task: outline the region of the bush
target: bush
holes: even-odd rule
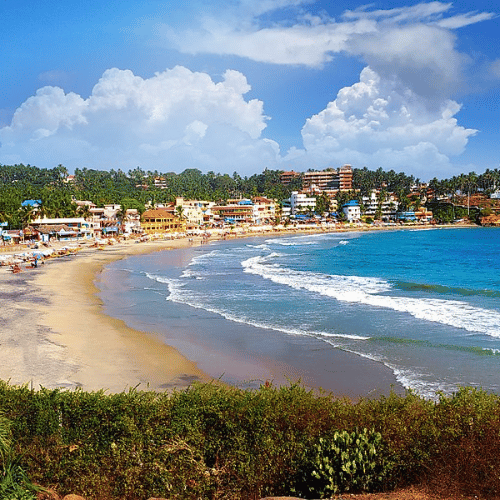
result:
[[[134,391],[108,395],[101,392],[42,390],[36,392],[24,387],[14,387],[0,381],[0,409],[11,423],[6,442],[13,455],[0,455],[3,469],[30,493],[29,482],[19,475],[25,470],[33,481],[56,490],[60,495],[75,493],[98,500],[129,499],[139,500],[154,497],[177,499],[255,499],[267,496],[283,496],[295,492],[308,496],[339,491],[386,490],[425,483],[438,492],[452,483],[458,494],[488,498],[500,497],[500,404],[498,396],[465,387],[452,396],[442,396],[437,402],[425,400],[410,392],[403,396],[394,395],[354,402],[324,394],[316,394],[296,384],[285,387],[263,386],[258,390],[249,391],[210,384],[196,384],[186,390],[168,394]]]
[[[303,464],[303,469],[299,481],[295,489],[296,493],[322,498],[344,492],[373,490],[380,488],[390,466],[382,454],[382,437],[380,433],[372,431],[370,432],[365,428],[362,432],[354,431],[350,433],[346,431],[337,431],[329,438],[319,438],[318,442],[312,447],[309,460]]]
[[[34,500],[36,492],[41,490],[33,485],[24,471],[20,466],[13,452],[10,429],[10,422],[4,416],[0,415],[0,498],[12,500]]]

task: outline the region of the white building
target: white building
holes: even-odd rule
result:
[[[42,228],[42,241],[48,241],[51,236],[64,240],[83,238],[88,239],[93,237],[94,235],[92,224],[83,218],[38,218],[30,223],[30,226],[37,230]]]
[[[213,215],[211,211],[211,208],[216,205],[215,202],[199,200],[186,200],[182,197],[176,197],[175,208],[182,207],[182,216],[189,225],[201,226],[205,223],[209,223],[213,222]]]
[[[127,209],[123,218],[122,219],[122,229],[125,235],[137,234],[142,232],[141,225],[141,217],[137,209]]]
[[[380,191],[374,189],[370,194],[370,196],[363,196],[362,200],[364,207],[364,215],[372,217],[375,217],[380,206],[381,217],[395,217],[396,212],[398,207],[398,203],[395,198],[393,194],[386,193],[388,194],[384,200],[380,200]]]
[[[361,216],[360,206],[356,200],[352,200],[342,206],[342,210],[345,215],[348,222],[356,222],[360,220]]]
[[[316,208],[316,198],[306,196],[306,194],[293,191],[290,198],[291,214],[295,215],[309,211],[314,212]]]
[[[261,196],[252,198],[253,206],[253,224],[266,224],[274,222],[276,218],[276,205],[275,201],[269,199]]]

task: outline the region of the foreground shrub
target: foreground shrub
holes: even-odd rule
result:
[[[335,492],[397,488],[425,483],[439,493],[451,483],[459,495],[500,498],[500,408],[498,396],[465,387],[452,396],[443,396],[437,402],[425,400],[411,393],[355,402],[309,391],[297,384],[286,387],[262,386],[259,390],[249,391],[210,384],[196,384],[186,390],[167,394],[136,391],[109,395],[97,392],[46,390],[34,391],[24,387],[13,387],[0,380],[0,409],[11,422],[13,452],[23,459],[17,463],[38,484],[55,489],[60,495],[75,493],[98,500],[129,499],[139,500],[154,497],[174,499],[255,499],[267,496],[285,496],[295,491],[310,499],[313,487],[319,496]]]
[[[382,452],[383,448],[381,434],[373,431],[369,432],[366,428],[361,432],[335,431],[332,437],[325,438],[321,437],[315,445],[311,448],[308,461],[304,461],[297,486],[294,492],[310,497],[319,498],[326,498],[338,493],[354,491],[367,491],[379,488],[390,467]]]
[[[10,421],[0,414],[0,498],[12,500],[35,500],[36,492],[40,490],[32,484],[27,475],[19,464],[13,452],[10,429]]]

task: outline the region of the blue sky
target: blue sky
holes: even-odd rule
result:
[[[499,167],[500,70],[499,19],[494,1],[428,2],[318,2],[307,0],[243,0],[180,2],[152,0],[108,1],[0,0],[0,164],[24,163],[49,168],[62,164],[71,172],[76,168],[157,170],[180,172],[186,168],[251,175],[267,168],[300,171],[342,166],[395,169],[425,180]]]

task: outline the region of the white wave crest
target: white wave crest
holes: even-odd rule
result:
[[[164,276],[149,273],[145,273],[148,278],[159,283],[166,285],[168,289],[169,295],[172,295],[173,290],[177,290],[185,285],[178,279],[168,278]]]
[[[253,320],[240,313],[237,315],[221,308],[208,305],[203,295],[199,295],[192,290],[187,294],[183,288],[184,285],[181,280],[164,278],[157,276],[152,277],[160,282],[167,284],[169,288],[169,295],[166,300],[183,304],[210,312],[221,316],[227,320],[260,328],[270,330],[280,331],[287,334],[302,336],[312,336],[324,340],[329,339],[328,342],[335,346],[342,346],[341,340],[367,340],[371,337],[344,334],[320,331],[308,331],[298,328],[286,328],[280,325],[272,324]],[[338,342],[334,342],[333,339],[338,339]]]
[[[268,263],[270,256],[264,257],[253,257],[242,262],[244,271],[295,289],[302,289],[345,302],[358,303],[407,313],[419,319],[443,324],[466,330],[470,332],[486,334],[500,339],[500,314],[496,311],[475,307],[465,302],[452,300],[399,297],[388,295],[392,288],[389,282],[378,278],[321,274],[288,269],[275,264]]]

